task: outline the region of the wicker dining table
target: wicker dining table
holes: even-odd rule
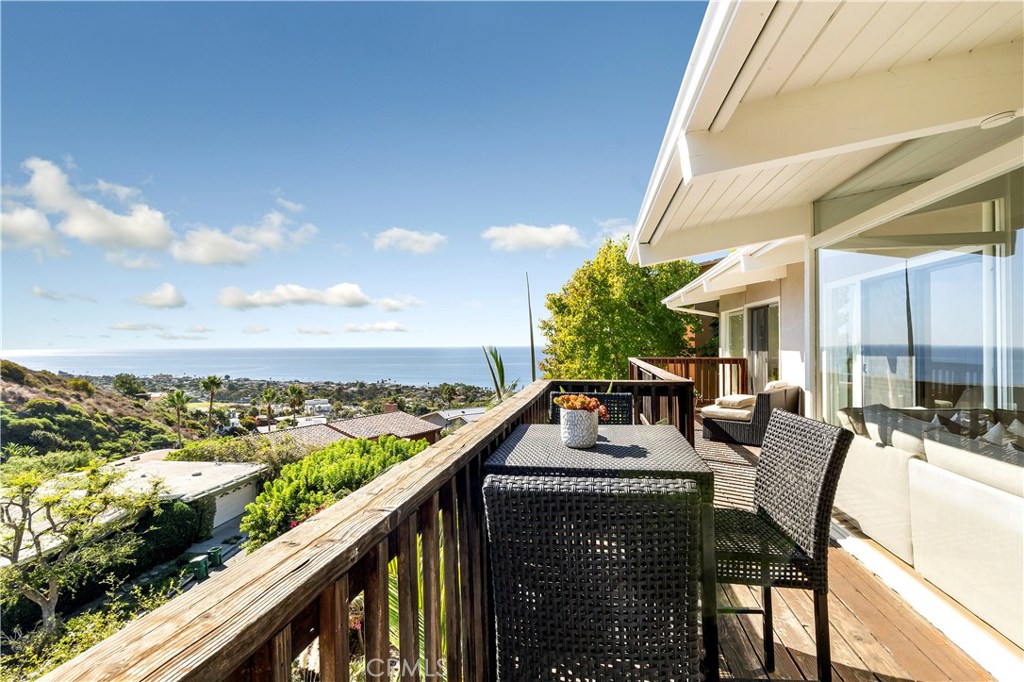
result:
[[[713,682],[718,679],[718,643],[713,499],[714,493],[714,476],[711,469],[677,428],[666,425],[601,425],[599,431],[599,440],[595,447],[587,449],[570,449],[561,442],[559,424],[530,424],[518,426],[483,464],[483,475],[552,476],[689,479],[695,481],[701,496],[701,583],[701,614],[705,680]]]

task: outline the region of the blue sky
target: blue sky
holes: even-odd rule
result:
[[[3,2],[2,17],[3,349],[50,349],[526,345],[525,271],[532,277],[535,317],[543,316],[543,294],[557,290],[606,236],[632,227],[704,9],[700,3],[372,3],[366,4],[188,3],[24,4]]]

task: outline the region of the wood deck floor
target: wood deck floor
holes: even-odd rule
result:
[[[832,547],[830,555],[830,620],[834,680],[846,682],[868,682],[941,681],[977,682],[994,678],[912,609],[899,596],[843,549]],[[773,595],[776,671],[767,675],[763,669],[761,615],[724,615],[719,618],[722,678],[762,678],[812,681],[816,676],[812,599],[810,591],[775,589]],[[759,449],[702,441],[698,426],[695,446],[716,473],[716,505],[748,507],[751,503],[754,471]],[[741,606],[760,605],[760,589],[729,585],[720,587],[720,603]]]

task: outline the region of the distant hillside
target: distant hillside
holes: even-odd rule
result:
[[[3,359],[0,363],[0,441],[6,450],[9,445],[32,447],[38,453],[66,450],[91,450],[104,458],[114,458],[162,447],[169,447],[176,443],[173,414],[160,403],[129,398],[109,390],[97,387],[83,379],[61,377],[46,371],[35,371]],[[189,421],[183,431],[184,439],[193,438],[192,428],[201,428],[196,421]]]

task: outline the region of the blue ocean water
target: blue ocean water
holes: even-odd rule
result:
[[[126,372],[140,376],[163,374],[178,376],[205,376],[210,374],[253,379],[344,382],[357,381],[375,382],[383,380],[408,385],[436,385],[443,382],[459,383],[489,387],[492,382],[482,350],[478,347],[455,348],[407,348],[219,349],[87,351],[3,351],[2,356],[30,368],[84,375],[101,376]],[[503,347],[499,349],[504,362],[507,382],[519,378],[521,386],[531,380],[529,347]],[[537,362],[544,357],[538,349]]]

